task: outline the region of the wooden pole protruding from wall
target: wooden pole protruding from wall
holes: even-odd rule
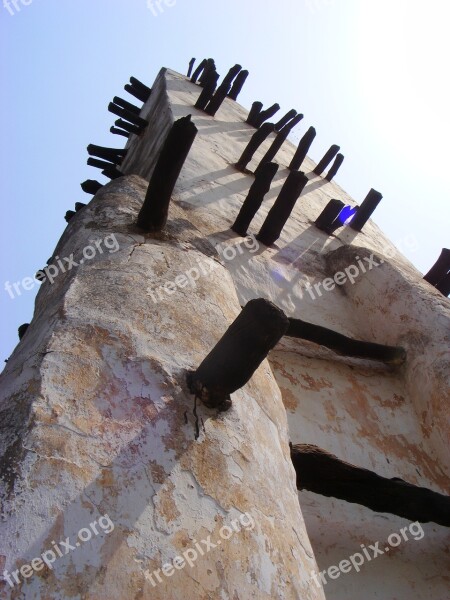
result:
[[[297,149],[291,162],[288,167],[289,170],[294,171],[298,171],[307,155],[307,154],[316,135],[316,131],[314,127],[309,127],[309,128],[300,141]]]
[[[285,336],[298,338],[310,341],[328,348],[343,356],[365,359],[383,362],[387,364],[398,366],[404,363],[406,359],[406,350],[402,347],[382,345],[370,342],[355,340],[344,335],[324,327],[303,321],[299,319],[289,318],[289,328]]]
[[[235,78],[242,69],[241,65],[237,64],[231,68],[221,84],[220,84],[215,93],[208,104],[205,110],[206,113],[212,116],[216,116],[215,115],[227,96],[230,91],[232,83]]]
[[[188,373],[188,384],[190,391],[198,397],[207,407],[225,410],[231,407],[230,394],[244,386],[250,379],[256,370],[286,332],[289,324],[288,319],[283,311],[267,300],[263,299],[256,299],[248,302],[241,312],[216,345],[202,362],[196,371]]]
[[[80,184],[83,191],[86,193],[95,195],[103,186],[103,184],[102,184],[96,180],[91,180],[89,179]]]
[[[128,151],[127,149],[120,149],[104,147],[92,144],[87,145],[87,151],[90,156],[94,156],[105,160],[115,164],[120,164],[126,155]]]
[[[135,78],[131,77],[130,80],[131,83],[125,85],[124,88],[125,90],[139,100],[144,103],[147,101],[151,94],[151,89],[146,86],[140,82]],[[133,81],[137,82],[139,83],[133,83]]]
[[[145,128],[139,127],[136,126],[122,119],[119,119],[115,121],[115,125],[120,128],[125,130],[126,131],[130,134],[140,135]]]
[[[216,67],[214,59],[208,58],[210,59],[207,59],[205,67],[199,79],[199,84],[200,86],[204,86],[210,71],[216,71]]]
[[[253,102],[247,118],[246,123],[251,124],[249,125],[255,126],[256,117],[259,115],[262,109],[263,105],[263,103],[259,101],[254,101],[256,102]]]
[[[350,227],[356,231],[360,231],[369,219],[383,197],[381,193],[377,191],[372,188],[364,200],[358,208],[352,220],[349,224]]]
[[[124,176],[124,173],[119,170],[116,166],[112,165],[107,167],[106,167],[102,170],[102,174],[109,178],[109,179],[113,180],[118,178]]]
[[[289,217],[308,180],[305,174],[300,171],[293,171],[288,176],[282,188],[278,197],[269,212],[256,238],[261,242],[267,246],[271,246],[279,237],[285,224]]]
[[[121,98],[121,97],[116,96],[112,99],[114,104],[138,115],[140,114],[141,110],[139,107]]]
[[[339,151],[340,147],[334,144],[328,150],[323,157],[319,162],[313,171],[317,175],[321,175]]]
[[[24,336],[26,332],[30,325],[29,323],[25,323],[18,327],[18,335],[20,341]]]
[[[159,231],[166,225],[171,196],[177,180],[198,131],[191,119],[191,114],[176,121],[173,125],[165,141],[152,175],[143,205],[139,213],[137,225],[147,231]]]
[[[69,211],[66,211],[64,218],[65,219],[67,223],[76,215],[76,212],[71,210],[67,210]]]
[[[330,235],[339,227],[343,224],[338,220],[338,217],[345,205],[344,202],[337,199],[331,199],[328,203],[319,216],[315,222],[316,227],[321,230]]]
[[[235,101],[237,100],[238,96],[242,90],[244,84],[249,75],[249,70],[242,70],[237,76],[234,82],[228,95],[229,98]]]
[[[202,90],[199,97],[195,103],[195,107],[200,110],[204,110],[210,101],[216,89],[218,79],[220,75],[214,70],[209,70],[206,76]]]
[[[128,121],[136,126],[140,129],[142,129],[148,126],[148,121],[133,112],[118,106],[111,102],[108,106],[108,111]]]
[[[110,129],[110,132],[116,135],[120,135],[126,138],[129,138],[130,133],[127,131],[123,130],[123,129],[112,126]]]
[[[443,248],[438,259],[429,271],[424,275],[423,279],[431,284],[431,285],[436,286],[446,275],[450,270],[450,249]]]
[[[297,111],[294,109],[292,109],[286,113],[286,115],[275,124],[275,131],[278,132],[290,121],[297,115]]]
[[[144,103],[147,101],[151,94],[151,89],[146,86],[135,77],[130,77],[130,83],[125,85],[124,89],[132,95]]]
[[[115,163],[101,160],[93,158],[89,158],[87,161],[88,166],[90,166],[101,169],[105,169],[112,166],[115,167]]]
[[[207,64],[207,59],[203,59],[199,64],[195,70],[192,76],[191,81],[192,83],[196,83],[199,77],[205,68]]]
[[[255,152],[266,139],[274,130],[274,123],[264,123],[253,135],[250,140],[247,146],[244,150],[243,153],[238,161],[235,166],[238,170],[245,171]]]
[[[196,58],[191,58],[190,62],[189,60],[189,65],[187,74],[187,78],[190,78],[192,73],[193,67],[195,63]]]
[[[383,477],[367,469],[350,464],[313,445],[300,444],[291,446],[291,457],[296,473],[296,483],[299,490],[305,489],[324,496],[337,498],[364,506],[378,513],[387,513],[399,516],[413,522],[433,522],[446,527],[450,527],[450,497],[419,486],[412,485],[397,477],[391,479]]]
[[[279,104],[276,103],[272,105],[272,106],[265,110],[260,112],[255,119],[254,123],[256,128],[260,128],[262,124],[274,115],[277,113],[280,108]]]
[[[264,197],[268,191],[278,169],[278,164],[271,162],[265,164],[259,169],[254,181],[244,202],[234,223],[231,228],[235,232],[242,236],[246,236],[249,225],[262,204]]]
[[[439,282],[436,286],[436,289],[441,292],[445,297],[449,296],[450,292],[450,270]]]
[[[344,155],[340,153],[339,152],[336,156],[333,164],[325,177],[326,181],[332,181],[332,180],[337,173],[342,164],[344,160]]]
[[[260,163],[255,172],[266,163],[273,161],[276,155],[286,140],[288,136],[291,131],[303,118],[303,114],[298,114],[283,127],[278,133],[276,137],[271,146],[261,160]],[[275,128],[276,131],[276,125]]]

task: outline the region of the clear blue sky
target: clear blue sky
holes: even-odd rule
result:
[[[156,17],[145,0],[27,0],[15,0],[20,11],[0,4],[1,98],[0,102],[2,175],[0,180],[2,215],[0,292],[1,332],[0,362],[7,358],[17,342],[17,326],[31,320],[37,287],[11,300],[3,285],[31,276],[46,263],[66,225],[63,214],[77,202],[89,200],[78,184],[88,178],[104,180],[97,170],[86,165],[88,143],[121,147],[125,139],[108,133],[115,118],[106,108],[115,94],[133,100],[122,88],[132,74],[150,86],[162,65],[185,73],[190,58],[214,57],[221,76],[237,62],[251,72],[239,101],[248,108],[255,99],[268,103],[279,102],[284,112],[293,107],[306,116],[294,133],[297,140],[311,124],[318,132],[310,155],[317,161],[332,142],[339,144],[346,158],[336,179],[359,203],[372,186],[385,196],[373,218],[394,242],[415,234],[419,249],[404,252],[422,273],[434,263],[444,245],[448,247],[449,193],[447,185],[450,95],[448,81],[450,3],[445,0],[323,0],[229,0],[217,3],[200,0],[171,0]]]

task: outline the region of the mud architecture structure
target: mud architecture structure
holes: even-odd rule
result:
[[[333,181],[344,158],[335,144],[317,165],[307,155],[317,131],[309,126],[296,148],[286,137],[304,115],[293,110],[274,118],[281,107],[254,103],[249,114],[235,101],[249,73],[236,64],[221,81],[213,60],[191,61],[187,76],[162,68],[151,89],[134,78],[124,87],[134,98],[115,97],[108,109],[118,118],[110,132],[127,139],[124,150],[88,145],[88,163],[112,179],[106,186],[89,179],[81,187],[94,198],[66,212],[67,226],[48,265],[72,256],[77,266],[60,272],[51,285],[43,268],[33,320],[20,328],[21,339],[2,375],[0,407],[0,552],[1,598],[96,599],[305,599],[445,598],[448,591],[446,543],[450,518],[447,494],[450,306],[448,249],[424,279],[369,218],[383,196],[373,188],[359,205]],[[114,530],[86,534],[93,522],[106,514]],[[117,241],[115,250],[86,252],[108,237]],[[423,536],[412,536],[409,526],[418,520]],[[253,525],[244,528],[243,514]]]

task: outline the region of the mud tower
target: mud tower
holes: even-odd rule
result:
[[[131,77],[126,100],[117,95],[108,107],[117,119],[110,131],[118,142],[111,148],[88,145],[89,163],[112,180],[105,185],[90,179],[81,186],[92,197],[66,212],[67,226],[48,263],[36,276],[42,281],[31,323],[20,327],[20,340],[2,375],[0,406],[0,597],[5,599],[112,600],[145,599],[260,600],[447,599],[449,503],[448,482],[450,290],[450,251],[445,249],[425,279],[369,218],[383,197],[368,181],[367,196],[354,201],[334,180],[345,156],[335,144],[316,165],[307,154],[321,128],[305,126],[300,106],[287,112],[255,101],[249,113],[236,101],[249,73],[238,64],[221,78],[212,59],[191,62],[187,76],[162,68],[151,87]],[[295,125],[305,128],[298,146],[291,143],[288,135]]]

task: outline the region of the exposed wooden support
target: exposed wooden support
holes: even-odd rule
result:
[[[303,119],[303,114],[298,114],[291,119],[278,133],[275,138],[271,146],[261,160],[255,172],[255,174],[257,173],[259,168],[260,168],[265,164],[273,161],[276,155],[283,145],[292,129]],[[276,130],[276,124],[275,126],[275,132]]]
[[[124,176],[124,173],[122,172],[113,165],[106,167],[102,170],[102,174],[109,178],[109,179],[113,180],[118,178]]]
[[[71,210],[67,210],[65,214],[65,217],[64,217],[67,223],[76,215],[76,212]]]
[[[436,289],[442,293],[443,295],[447,297],[450,293],[450,272],[442,278],[436,286]]]
[[[328,203],[319,216],[315,222],[316,227],[321,230],[330,235],[339,227],[343,225],[338,219],[338,217],[345,205],[344,202],[337,199],[331,199]]]
[[[145,103],[151,95],[151,88],[142,83],[141,81],[134,77],[130,77],[130,86],[134,92],[135,97],[136,97]],[[127,91],[129,91],[126,86]]]
[[[192,73],[193,67],[195,63],[196,58],[191,58],[191,61],[190,59],[188,69],[187,76],[189,78],[190,78]]]
[[[219,80],[219,74],[214,70],[209,70],[205,78],[203,87],[199,97],[195,103],[195,107],[200,110],[204,110],[210,101],[216,89],[218,78]]]
[[[403,347],[389,346],[370,342],[355,340],[344,335],[324,327],[293,318],[289,318],[289,327],[286,336],[304,339],[318,344],[328,348],[341,355],[358,358],[379,361],[392,365],[400,365],[404,363],[406,359],[406,352]]]
[[[255,119],[255,127],[259,128],[266,121],[274,115],[280,108],[279,104],[275,102],[272,106],[265,110],[260,112]]]
[[[298,171],[306,157],[312,143],[316,135],[316,131],[314,127],[310,127],[300,141],[298,147],[290,164],[287,168],[293,171]]]
[[[235,166],[238,170],[245,171],[255,152],[265,140],[274,130],[274,123],[264,123],[253,135],[243,153],[238,161]]]
[[[92,166],[96,168],[103,169],[105,169],[109,167],[116,167],[115,163],[107,161],[105,161],[90,157],[87,162],[88,166]]]
[[[364,200],[358,208],[352,220],[349,224],[351,228],[357,231],[360,231],[369,219],[383,197],[381,193],[373,189],[371,189],[368,194]]]
[[[149,94],[144,93],[140,90],[130,84],[126,84],[124,87],[125,90],[136,98],[142,102],[146,102],[149,96]]]
[[[192,83],[196,83],[199,77],[205,68],[207,64],[207,59],[203,59],[197,67],[194,72],[192,76],[191,81]]]
[[[249,70],[242,70],[238,75],[235,80],[228,95],[229,98],[236,101],[238,96],[242,89],[245,82],[249,75]]]
[[[269,212],[256,238],[267,246],[272,245],[279,237],[285,224],[289,217],[308,180],[305,174],[300,171],[292,171],[287,178],[282,188],[278,197]]]
[[[188,384],[190,391],[198,397],[207,407],[225,410],[231,407],[230,394],[244,386],[264,359],[285,333],[288,327],[288,320],[283,311],[270,302],[264,299],[256,299],[248,302],[247,304],[216,345],[202,362],[196,371],[188,373]]]
[[[111,102],[108,106],[108,111],[120,117],[129,122],[142,129],[148,126],[148,121],[142,118],[138,115],[133,112],[123,108]]]
[[[171,196],[177,180],[190,149],[198,131],[191,119],[191,114],[176,121],[173,125],[165,141],[152,175],[143,205],[139,213],[137,222],[138,226],[147,231],[160,231],[166,224]]]
[[[431,285],[436,286],[446,275],[450,270],[450,249],[443,248],[436,262],[430,270],[424,275],[423,279],[430,283]]]
[[[399,478],[385,478],[367,469],[352,465],[313,445],[300,444],[291,446],[291,457],[296,473],[297,489],[304,489],[328,497],[332,497],[362,505],[376,512],[393,514],[414,522],[433,522],[446,527],[450,527],[450,497],[406,482]]]
[[[18,334],[19,340],[21,340],[25,334],[30,324],[29,323],[25,323],[18,327]]]
[[[113,99],[113,103],[116,104],[116,105],[136,114],[139,115],[142,109],[133,104],[121,98],[122,97],[115,96]]]
[[[206,107],[205,112],[211,116],[215,116],[215,115],[227,96],[231,89],[231,86],[234,79],[242,69],[241,65],[235,64],[229,71]]]
[[[86,206],[88,205],[85,203],[80,202],[76,202],[75,205],[75,211],[77,212],[79,211]]]
[[[249,125],[255,126],[255,122],[256,118],[260,113],[262,109],[263,105],[263,103],[259,101],[254,101],[256,102],[253,102],[246,121]]]
[[[130,134],[140,135],[145,128],[135,126],[122,119],[119,119],[115,121],[115,125],[120,128],[126,131]]]
[[[335,159],[333,164],[327,174],[325,178],[326,180],[331,181],[337,173],[342,164],[344,160],[344,155],[340,153],[338,153]]]
[[[151,94],[151,89],[134,77],[130,77],[130,83],[125,85],[124,89],[139,100],[144,103],[147,101]]]
[[[119,128],[113,126],[110,128],[110,132],[116,135],[120,135],[126,138],[129,138],[130,133],[129,132]]]
[[[297,115],[297,111],[294,109],[292,109],[286,113],[275,125],[275,131],[278,132],[290,121]]]
[[[89,180],[89,179],[80,184],[83,191],[86,193],[95,195],[103,186],[103,184],[102,184],[96,180]]]
[[[91,156],[95,156],[111,163],[120,164],[127,153],[127,149],[119,149],[103,147],[92,144],[89,144],[87,148],[88,154]]]
[[[323,157],[319,162],[313,171],[316,175],[321,175],[339,151],[340,147],[337,145],[332,145],[328,150]]]
[[[200,86],[204,86],[210,71],[216,71],[216,67],[214,59],[210,58],[208,59],[207,59],[205,67],[199,79],[199,84]]]
[[[231,228],[235,232],[242,236],[246,236],[248,227],[261,205],[265,195],[269,191],[271,183],[278,169],[278,164],[272,162],[266,163],[259,169],[254,181],[234,223]]]

